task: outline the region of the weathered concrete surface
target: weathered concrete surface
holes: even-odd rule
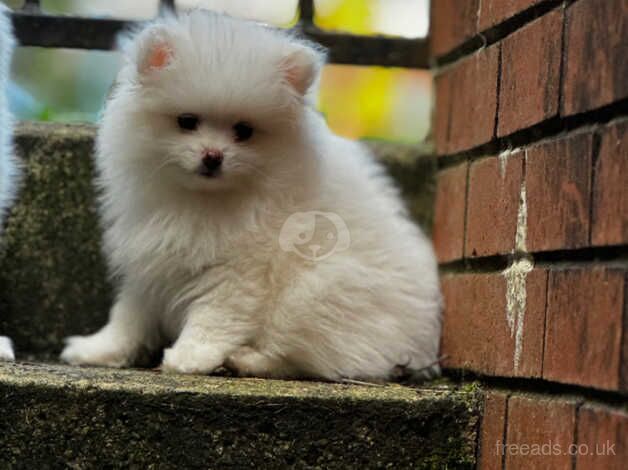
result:
[[[17,350],[39,353],[58,352],[66,335],[90,332],[105,321],[110,303],[110,288],[106,280],[106,270],[100,253],[100,234],[94,201],[92,153],[93,139],[93,128],[85,126],[71,126],[36,124],[26,124],[18,127],[16,134],[16,148],[24,163],[25,175],[18,203],[10,213],[0,244],[0,331],[13,337]]]
[[[94,199],[92,154],[95,131],[94,126],[25,123],[17,128],[16,145],[25,167],[25,179],[19,200],[7,221],[6,230],[0,243],[0,333],[11,335],[19,354],[34,353],[39,356],[56,354],[60,350],[63,337],[73,334],[85,334],[104,324],[112,297],[100,248],[100,233]],[[413,216],[429,230],[431,223],[435,159],[423,156],[418,148],[403,145],[369,142],[371,147],[398,182]]]
[[[0,364],[0,457],[1,468],[232,468],[472,468],[475,461],[475,444],[481,394],[477,387],[470,385],[460,388],[445,384],[416,389],[401,386],[369,387],[319,383],[192,376],[166,375],[153,371],[97,369],[35,364]]]

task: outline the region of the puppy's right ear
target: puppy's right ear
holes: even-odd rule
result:
[[[131,62],[135,64],[137,71],[140,76],[145,76],[164,69],[170,65],[174,58],[174,49],[172,45],[172,40],[167,31],[162,25],[154,25],[146,28],[132,38],[126,39],[122,38],[122,48]]]
[[[284,80],[294,92],[301,96],[305,96],[318,80],[325,61],[325,55],[322,48],[306,41],[295,41],[290,44],[289,49],[280,62],[280,69]]]

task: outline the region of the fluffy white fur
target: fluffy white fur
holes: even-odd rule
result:
[[[17,181],[17,170],[13,155],[12,140],[12,124],[7,101],[7,89],[12,53],[14,45],[11,22],[7,14],[8,9],[0,3],[0,231],[1,233],[4,213],[13,199]],[[0,360],[13,360],[14,358],[11,342],[8,338],[0,336]]]
[[[0,361],[12,361],[15,359],[11,341],[10,338],[4,336],[0,336]]]
[[[390,180],[362,145],[334,136],[310,103],[324,58],[316,48],[285,33],[252,23],[197,10],[177,18],[160,19],[133,37],[126,47],[127,59],[105,111],[96,146],[106,253],[113,273],[122,281],[108,324],[92,336],[69,338],[61,358],[69,363],[126,367],[165,345],[162,369],[188,373],[209,373],[223,364],[242,375],[339,379],[389,379],[401,370],[417,371],[436,362],[440,332],[440,296],[436,262],[430,242],[409,219]],[[219,149],[225,154],[220,176],[208,179],[197,174],[204,150]],[[177,127],[177,115],[194,112],[201,119],[198,131],[182,131]],[[245,142],[235,142],[232,125],[240,120],[251,123],[255,134]],[[350,242],[335,250],[337,220],[349,230]],[[313,213],[324,230],[312,230]],[[321,249],[332,254],[312,260]],[[309,246],[297,246],[306,238]]]

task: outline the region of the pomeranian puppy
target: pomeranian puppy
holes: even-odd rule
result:
[[[8,9],[0,3],[0,231],[1,233],[3,220],[6,210],[14,198],[18,174],[13,154],[12,141],[12,119],[9,113],[7,91],[12,53],[14,46],[14,39],[12,33],[11,19],[8,15]],[[14,355],[10,339],[0,335],[0,360],[14,360]]]
[[[125,47],[127,58],[105,110],[97,141],[97,159],[105,250],[112,273],[121,282],[108,324],[91,336],[69,337],[61,358],[68,363],[121,367],[140,362],[147,355],[166,346],[161,367],[166,371],[208,374],[223,365],[244,376],[384,380],[406,373],[423,372],[435,364],[439,345],[441,300],[436,262],[430,242],[410,220],[391,181],[363,146],[333,135],[311,103],[325,57],[318,47],[276,29],[199,10],[157,20],[129,39]]]

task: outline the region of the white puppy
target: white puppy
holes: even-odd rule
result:
[[[17,180],[17,171],[12,149],[12,123],[8,108],[7,91],[12,53],[14,45],[11,22],[7,14],[8,10],[4,5],[0,4],[0,230],[1,232],[4,213],[13,199]],[[0,360],[14,360],[14,355],[10,339],[0,335]]]
[[[333,135],[312,106],[312,96],[325,56],[315,47],[276,29],[196,10],[180,17],[157,20],[131,39],[126,48],[128,59],[106,108],[96,145],[106,252],[112,272],[122,282],[108,324],[92,336],[69,338],[61,358],[69,363],[124,367],[167,344],[161,368],[168,371],[208,374],[223,364],[243,375],[274,377],[313,377],[329,379],[389,379],[401,371],[415,372],[436,362],[439,343],[441,299],[435,258],[429,241],[409,219],[388,177],[363,146]]]

